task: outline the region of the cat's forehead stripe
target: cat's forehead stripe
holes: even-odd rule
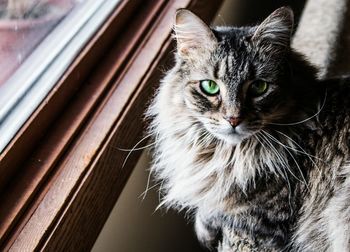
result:
[[[217,78],[224,78],[227,74],[229,72],[233,70],[235,60],[234,56],[232,52],[228,53],[227,53],[223,56],[219,57],[218,61],[214,68],[214,76]]]
[[[234,57],[232,52],[230,52],[227,57],[227,63],[228,71],[232,71],[233,67]]]
[[[227,71],[227,65],[226,60],[227,62],[227,58],[228,57],[224,58],[220,60],[219,59],[218,66],[219,64],[218,78],[221,78],[226,75],[225,74]]]

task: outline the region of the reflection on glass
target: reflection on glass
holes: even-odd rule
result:
[[[0,154],[35,110],[44,100],[47,95],[56,85],[63,74],[89,41],[105,22],[110,15],[117,7],[121,0],[0,0]]]
[[[71,9],[74,5],[74,0],[0,0],[0,81],[0,85],[5,82],[24,60],[33,50],[45,36]]]

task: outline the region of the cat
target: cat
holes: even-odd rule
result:
[[[293,23],[293,11],[286,6],[276,10],[259,25],[248,27],[217,27],[212,29],[193,13],[185,9],[177,10],[173,34],[177,44],[175,65],[164,77],[157,92],[146,113],[146,117],[149,121],[149,131],[155,140],[152,171],[161,184],[162,201],[160,205],[180,211],[185,210],[193,216],[195,231],[201,244],[210,249],[221,251],[350,251],[350,155],[350,79],[346,77],[337,79],[317,80],[317,70],[290,46]]]

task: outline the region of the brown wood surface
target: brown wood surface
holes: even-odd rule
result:
[[[108,57],[104,57],[100,64],[101,70],[96,71],[95,75],[83,83],[84,87],[79,90],[79,100],[74,95],[74,90],[79,88],[76,83],[82,82],[81,78],[91,70],[90,64],[96,64],[94,57],[98,57],[96,50],[100,51],[107,46],[108,41],[115,39],[117,29],[125,20],[125,15],[130,15],[130,11],[136,7],[135,2],[130,6],[126,0],[106,22],[99,32],[74,62],[67,72],[31,118],[25,127],[19,133],[13,144],[13,148],[3,154],[4,159],[0,160],[0,167],[8,170],[20,168],[19,173],[15,175],[11,182],[3,191],[0,196],[2,204],[0,211],[0,248],[4,243],[8,234],[26,209],[37,192],[42,190],[41,186],[51,171],[64,153],[70,142],[87,120],[99,101],[102,95],[110,85],[118,69],[114,68],[107,72],[102,70],[108,68],[112,65],[122,67],[122,62],[131,56],[142,37],[144,29],[137,30],[141,22],[135,23],[133,32],[119,34],[122,38],[119,44],[115,46],[113,50],[108,53]],[[49,136],[25,164],[18,165],[21,156],[16,152],[21,151],[27,152],[23,148],[33,151],[35,147],[33,137],[39,137],[40,131],[44,131],[49,121],[54,119],[53,114],[59,114],[57,108],[65,104],[69,108],[68,112],[51,127]],[[75,98],[73,103],[67,103],[71,95]],[[119,25],[116,26],[116,21],[119,17]]]
[[[176,1],[167,1],[167,5],[158,9],[153,4],[153,16],[158,18],[152,21],[152,27],[143,28],[147,32],[139,43],[137,52],[124,64],[112,58],[116,56],[120,49],[111,52],[105,64],[87,84],[86,93],[79,95],[85,99],[91,99],[91,91],[96,83],[105,81],[113,84],[106,95],[98,94],[104,97],[94,109],[86,109],[83,103],[72,103],[71,109],[64,114],[61,121],[57,121],[58,130],[53,134],[48,135],[41,147],[26,167],[42,167],[42,163],[48,162],[52,170],[45,178],[32,196],[31,205],[27,204],[24,210],[20,207],[23,216],[16,224],[4,243],[4,248],[16,251],[44,250],[49,251],[87,251],[91,248],[119,195],[140,154],[136,152],[130,157],[125,167],[121,167],[127,154],[117,148],[131,148],[141,137],[144,126],[142,120],[143,111],[162,74],[160,65],[171,58],[171,40],[170,36],[175,10],[179,7],[189,7],[205,19],[209,21],[218,8],[221,1],[202,1],[178,0]],[[70,146],[65,149],[65,154],[56,160],[57,150],[48,153],[44,151],[45,146],[51,146],[62,139],[62,127],[71,132],[75,139],[70,141]],[[86,119],[79,122],[83,126],[77,133],[77,125],[71,128],[69,124],[74,117],[82,115],[78,111],[84,111]],[[15,193],[9,199],[13,201]],[[47,153],[50,158],[45,160]],[[142,23],[147,23],[145,18]],[[30,198],[26,194],[25,199]]]
[[[69,68],[56,85],[50,92],[41,104],[31,116],[4,150],[0,154],[0,192],[6,191],[4,189],[15,174],[22,169],[22,163],[31,156],[36,146],[40,144],[40,140],[44,138],[47,131],[52,125],[67,105],[67,103],[74,95],[80,89],[81,85],[86,84],[85,80],[90,73],[96,66],[96,62],[99,61],[110,47],[110,43],[114,40],[114,36],[120,33],[129,22],[131,17],[136,14],[135,11],[141,4],[143,0],[124,0],[91,40],[78,55]]]

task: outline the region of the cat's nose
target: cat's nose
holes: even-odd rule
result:
[[[241,117],[234,117],[230,116],[232,117],[223,117],[232,125],[230,126],[235,127],[239,125],[243,120]]]

